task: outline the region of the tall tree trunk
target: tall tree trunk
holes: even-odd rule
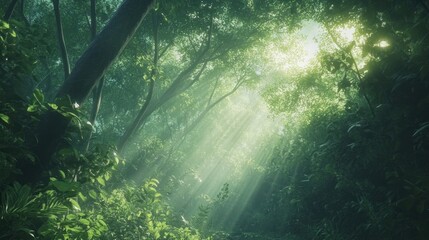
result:
[[[63,31],[62,23],[59,6],[59,0],[52,0],[54,8],[55,17],[56,21],[57,35],[63,66],[64,74],[64,78],[67,79],[70,74],[70,65],[66,46]]]
[[[154,0],[125,0],[108,23],[83,54],[77,62],[75,67],[60,89],[56,98],[69,97],[71,101],[80,104],[82,103],[109,67],[122,51],[132,37],[145,16],[154,2]],[[27,166],[23,168],[23,182],[32,182],[40,180],[46,180],[46,178],[42,178],[42,171],[51,169],[51,157],[54,152],[70,121],[58,113],[50,110],[41,121],[38,129],[37,142],[34,147],[34,151],[38,159],[37,166]]]

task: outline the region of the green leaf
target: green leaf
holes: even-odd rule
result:
[[[5,22],[6,21],[1,21],[1,24],[0,29],[9,29],[10,27],[9,23]]]
[[[35,104],[28,106],[27,108],[27,112],[36,112],[37,110],[37,105],[33,105]]]
[[[3,24],[1,24],[3,28],[10,28],[10,26],[8,22],[2,21],[0,22]]]
[[[89,196],[94,199],[98,198],[97,197],[97,193],[93,190],[90,190],[89,192]]]
[[[34,234],[34,230],[24,227],[19,227],[21,228],[17,228],[16,231],[20,231],[23,232],[29,236],[33,238],[35,238]]]
[[[86,219],[79,219],[79,222],[87,226],[90,225],[90,221]]]
[[[37,162],[36,161],[36,159],[33,155],[29,154],[25,154],[26,157],[33,163]]]
[[[72,205],[75,210],[80,211],[81,209],[79,204],[76,200],[72,199],[69,199],[69,201]]]
[[[51,182],[54,187],[58,189],[58,190],[62,192],[66,192],[70,191],[75,190],[75,184],[62,181],[57,180],[52,182]]]
[[[8,116],[4,114],[0,113],[0,119],[4,122],[8,124],[9,124],[9,116]]]
[[[79,198],[83,201],[86,201],[87,199],[86,195],[85,197],[80,191],[78,194]]]
[[[74,214],[68,214],[66,217],[67,220],[73,220],[77,219],[77,216]]]
[[[66,229],[72,232],[79,233],[81,233],[83,231],[82,227],[78,226],[76,226],[74,227],[73,227]]]
[[[58,109],[58,105],[57,105],[53,103],[48,103],[48,104],[53,110],[57,110]]]
[[[65,172],[61,170],[59,170],[60,175],[64,180],[66,177]]]
[[[111,174],[109,172],[105,174],[104,173],[104,178],[107,182],[111,177]]]
[[[33,95],[35,98],[39,103],[43,103],[44,101],[44,96],[41,90],[37,89],[36,89],[33,94]]]
[[[89,229],[87,233],[88,235],[88,239],[92,239],[94,235],[94,232],[91,228],[90,231]]]
[[[105,182],[103,178],[101,176],[96,179],[98,183],[102,185],[103,186],[105,186]]]

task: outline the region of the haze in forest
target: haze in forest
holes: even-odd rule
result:
[[[427,239],[429,219],[429,135],[429,66],[428,61],[429,3],[423,0],[403,1],[394,0],[358,1],[315,0],[308,1],[258,0],[219,1],[215,0],[158,1],[150,0],[70,1],[48,0],[1,0],[0,40],[1,44],[0,95],[0,239],[206,239],[210,240],[273,239],[300,240]]]

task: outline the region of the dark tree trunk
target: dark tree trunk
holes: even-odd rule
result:
[[[133,35],[151,6],[154,0],[126,0],[120,7],[106,26],[91,44],[77,62],[70,76],[61,87],[56,97],[70,96],[71,100],[81,104],[86,98],[93,88],[116,58],[121,52]]]
[[[56,98],[60,98],[68,96],[72,102],[80,104],[84,101],[93,88],[116,58],[120,54],[131,38],[154,2],[154,0],[126,0],[119,8],[109,22],[101,32],[94,40],[77,62],[75,67],[60,89]],[[34,147],[34,152],[38,158],[38,162],[37,166],[29,166],[23,169],[23,182],[31,182],[43,180],[42,175],[43,170],[50,170],[51,166],[51,156],[55,151],[58,143],[65,132],[70,120],[55,112],[49,112],[42,119],[38,129],[37,142]]]
[[[62,23],[59,6],[59,0],[52,0],[54,8],[55,17],[56,21],[57,35],[63,66],[64,74],[64,78],[67,79],[70,74],[70,65],[66,46],[63,31]]]

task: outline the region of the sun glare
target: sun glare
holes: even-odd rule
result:
[[[389,42],[388,42],[385,40],[381,40],[378,44],[374,45],[381,48],[385,48],[390,46]]]
[[[319,52],[319,40],[322,34],[322,29],[320,25],[314,22],[305,22],[300,30],[294,33],[287,33],[287,35],[283,37],[280,43],[269,45],[269,57],[274,64],[278,66],[278,69],[287,72],[302,71],[312,66],[316,59]]]
[[[297,63],[297,65],[301,68],[305,68],[310,65],[311,61],[316,58],[319,51],[319,46],[315,40],[308,40],[303,42],[301,47],[302,49],[302,53],[301,58]]]
[[[354,40],[354,36],[356,31],[355,27],[351,27],[345,26],[347,27],[341,27],[337,29],[337,33],[338,32],[340,36],[343,41],[348,43]]]

